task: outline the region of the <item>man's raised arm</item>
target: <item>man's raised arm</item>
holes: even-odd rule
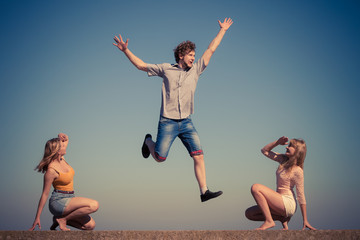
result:
[[[220,29],[217,35],[212,41],[209,45],[207,50],[204,53],[202,57],[203,57],[205,66],[207,66],[213,54],[219,45],[222,39],[226,32],[232,24],[233,22],[231,18],[225,18],[224,22],[218,21],[220,28]]]
[[[117,35],[116,37],[115,35],[114,39],[116,43],[113,43],[114,46],[117,46],[120,51],[124,52],[124,53],[130,61],[137,69],[147,72],[147,64],[144,62],[139,58],[132,53],[128,48],[128,39],[124,42],[120,34],[118,39]]]

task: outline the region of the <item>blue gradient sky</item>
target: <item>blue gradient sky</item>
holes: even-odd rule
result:
[[[93,215],[97,223],[97,230],[175,230],[208,229],[241,230],[256,228],[260,223],[247,221],[244,210],[255,203],[250,193],[252,183],[262,183],[274,189],[277,164],[263,157],[260,152],[261,147],[283,135],[304,138],[308,145],[308,154],[305,163],[305,188],[309,221],[315,227],[322,229],[359,229],[360,208],[358,201],[360,194],[358,170],[360,166],[358,150],[360,130],[359,92],[360,66],[360,1],[187,1],[83,1],[19,1],[1,0],[0,5],[0,135],[0,156],[2,173],[0,177],[1,206],[0,211],[0,230],[23,230],[31,227],[42,188],[43,175],[33,170],[42,156],[46,141],[61,132],[67,133],[70,138],[66,159],[75,168],[75,189],[77,195],[97,199],[101,205],[99,211]],[[205,154],[209,189],[225,191],[223,197],[204,203],[200,202],[198,187],[194,176],[192,160],[179,140],[173,144],[167,161],[161,164],[141,157],[140,148],[145,134],[149,132],[155,136],[160,107],[161,78],[151,78],[134,68],[120,51],[112,45],[114,35],[120,33],[129,40],[129,48],[147,63],[174,62],[172,50],[182,40],[193,40],[197,45],[197,57],[200,57],[219,29],[217,20],[229,17],[235,20],[198,83],[193,120],[200,136]],[[299,208],[289,225],[290,229],[301,229],[303,223]],[[51,216],[46,205],[41,218],[43,229],[48,229],[51,224]]]

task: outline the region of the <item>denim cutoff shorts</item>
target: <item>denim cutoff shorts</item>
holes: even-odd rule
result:
[[[194,126],[190,117],[183,119],[178,120],[166,118],[161,115],[158,126],[157,140],[155,146],[155,153],[156,157],[160,160],[165,160],[168,155],[171,146],[176,137],[179,137],[184,145],[187,149],[191,157],[203,154],[203,153],[198,134]]]
[[[49,200],[49,209],[52,214],[57,217],[62,216],[65,209],[69,202],[70,202],[71,198],[75,197],[75,195],[73,194],[61,193],[53,191],[51,196]]]

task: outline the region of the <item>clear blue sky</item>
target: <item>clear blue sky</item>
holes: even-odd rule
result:
[[[360,129],[359,93],[360,67],[360,1],[227,1],[121,1],[21,1],[1,0],[0,5],[0,157],[1,161],[0,188],[1,195],[0,230],[23,230],[31,227],[42,188],[43,175],[32,170],[41,159],[46,141],[63,131],[71,137],[66,159],[75,169],[75,190],[77,195],[99,200],[100,210],[94,215],[98,230],[171,230],[208,229],[240,230],[256,228],[260,223],[247,221],[244,210],[255,203],[250,193],[252,183],[262,183],[274,189],[277,164],[261,155],[260,150],[264,145],[282,135],[305,138],[309,147],[305,164],[305,187],[309,222],[319,229],[359,229],[360,208],[358,201],[360,194],[358,170],[360,166],[358,153]],[[200,79],[197,89],[193,119],[200,136],[205,154],[208,187],[213,190],[224,190],[223,197],[204,203],[200,202],[198,187],[194,176],[192,160],[179,140],[175,141],[166,162],[160,164],[141,156],[140,149],[145,134],[150,133],[155,137],[160,107],[161,78],[147,76],[133,67],[122,53],[112,45],[114,34],[120,34],[129,39],[129,48],[147,63],[174,62],[172,49],[182,40],[193,40],[197,45],[197,57],[200,57],[219,29],[217,21],[230,16],[234,21]],[[301,229],[303,223],[299,208],[289,225],[290,229]],[[41,218],[43,229],[48,229],[51,224],[51,216],[46,205]]]

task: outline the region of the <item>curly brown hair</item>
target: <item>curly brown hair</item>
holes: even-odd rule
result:
[[[174,50],[174,54],[176,62],[179,63],[180,57],[180,55],[183,56],[190,52],[191,51],[195,51],[196,46],[194,45],[196,44],[188,40],[180,43]]]

